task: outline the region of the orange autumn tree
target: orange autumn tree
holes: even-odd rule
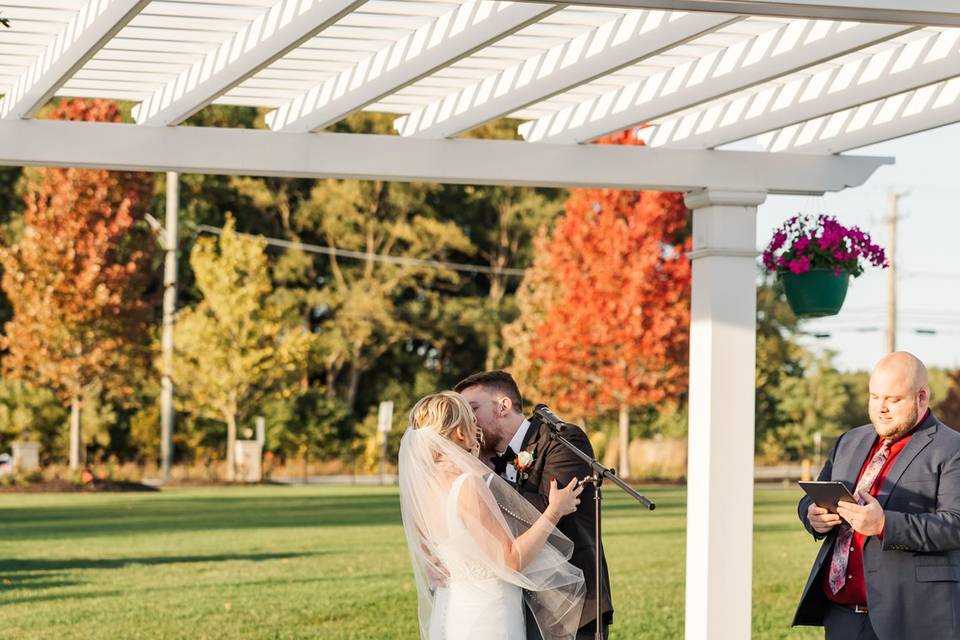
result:
[[[132,392],[130,370],[135,360],[147,356],[153,305],[147,294],[151,277],[149,264],[156,244],[141,223],[153,188],[150,174],[66,168],[39,169],[29,182],[22,236],[11,247],[0,249],[0,261],[4,270],[1,284],[13,308],[13,319],[5,324],[2,346],[7,352],[3,363],[6,373],[54,389],[71,410],[69,433],[69,463],[74,469],[83,464],[84,452],[80,420],[82,398],[95,386],[101,383],[111,396]],[[120,119],[116,104],[106,101],[64,100],[50,112],[50,119],[116,122]]]
[[[690,264],[684,253],[688,247],[687,212],[681,193],[600,189],[574,189],[551,235],[543,234],[536,241],[534,263],[518,293],[522,316],[505,332],[514,352],[514,372],[527,388],[555,403],[560,410],[581,419],[612,410],[619,411],[621,435],[620,473],[629,474],[627,451],[630,409],[660,403],[685,392],[687,380],[690,274]],[[601,140],[607,144],[643,144],[629,131]]]

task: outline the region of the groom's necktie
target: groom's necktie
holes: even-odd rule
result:
[[[853,538],[853,530],[848,523],[844,522],[839,525],[840,527],[834,547],[829,572],[829,584],[833,594],[837,594],[846,583],[850,549]],[[864,505],[865,501],[859,494],[870,492],[890,453],[892,444],[890,441],[884,440],[882,445],[874,455],[857,485],[855,494],[859,504]]]
[[[502,476],[506,469],[507,464],[512,462],[516,458],[516,454],[509,445],[506,450],[502,454],[494,456],[490,459],[493,464],[494,472]]]

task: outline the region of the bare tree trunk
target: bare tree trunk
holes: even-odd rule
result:
[[[500,344],[501,340],[500,331],[501,325],[499,321],[490,320],[487,331],[487,345],[485,363],[485,370],[490,371],[498,368],[501,358],[501,349]]]
[[[361,372],[355,363],[351,363],[349,374],[346,401],[348,410],[352,412],[354,408],[356,399]]]
[[[226,415],[227,429],[227,451],[226,455],[227,467],[226,473],[228,481],[234,481],[236,477],[235,447],[237,432],[237,417],[235,412],[231,412]]]
[[[71,404],[69,436],[69,466],[71,470],[77,470],[83,465],[81,423],[81,398],[79,394],[75,394],[71,399]]]
[[[629,431],[629,408],[625,405],[621,405],[619,409],[619,460],[618,475],[624,478],[630,477],[631,473],[629,458],[629,446],[630,442]]]
[[[329,366],[326,370],[325,375],[325,397],[332,399],[336,397],[336,372],[333,366]]]
[[[506,277],[499,272],[492,275],[488,297],[488,303],[491,316],[488,318],[487,341],[485,364],[485,369],[489,371],[495,369],[501,364],[502,354],[502,337],[501,332],[503,324],[502,311],[502,303],[506,293]],[[490,266],[498,270],[506,267],[507,259],[507,238],[505,228],[502,223],[503,213],[501,213],[501,230],[499,246],[495,254],[490,261]]]

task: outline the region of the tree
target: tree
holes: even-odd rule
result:
[[[28,188],[22,237],[13,246],[0,250],[0,260],[4,268],[2,284],[13,310],[13,319],[6,323],[2,343],[8,352],[3,365],[12,376],[54,388],[71,409],[69,458],[71,469],[83,464],[81,421],[83,398],[98,384],[112,397],[131,393],[126,372],[148,357],[149,326],[153,313],[153,300],[149,292],[152,276],[150,267],[155,245],[142,220],[154,183],[150,174],[53,168],[40,170]],[[64,100],[49,115],[55,119],[117,122],[120,118],[116,105],[107,101]]]
[[[423,319],[435,312],[440,303],[435,287],[452,288],[458,281],[457,272],[422,261],[443,260],[452,252],[471,253],[473,245],[456,225],[436,219],[424,201],[432,186],[370,181],[323,180],[317,183],[309,199],[296,211],[295,222],[298,228],[320,235],[326,245],[355,252],[357,257],[327,256],[316,307],[318,330],[322,336],[322,355],[325,372],[324,386],[332,396],[338,388],[350,411],[354,408],[360,377],[393,345],[404,340],[429,337],[429,331],[422,329]],[[377,258],[384,255],[398,260],[389,262]]]
[[[851,394],[842,374],[835,369],[832,363],[833,353],[828,352],[818,357],[807,351],[802,355],[803,371],[802,375],[784,375],[773,392],[777,402],[781,423],[769,429],[760,445],[762,453],[773,463],[783,459],[798,460],[812,453],[814,432],[820,432],[825,442],[833,439],[852,426],[843,422]]]
[[[227,476],[232,480],[235,475],[235,446],[238,424],[265,399],[288,394],[298,385],[316,339],[304,326],[299,313],[274,295],[263,240],[237,235],[233,219],[229,217],[219,239],[205,238],[198,240],[191,253],[190,261],[202,299],[195,307],[182,310],[178,317],[175,340],[174,375],[183,408],[195,414],[223,421],[227,427]]]
[[[532,362],[521,366],[537,374],[537,386],[563,409],[583,416],[613,409],[620,412],[621,442],[627,444],[629,408],[657,403],[685,392],[686,384],[689,311],[690,266],[685,254],[688,215],[681,194],[590,189],[574,189],[551,236],[541,236],[530,278],[555,289],[555,297],[534,306],[533,315],[544,314],[533,322],[523,316],[528,305],[524,305],[520,322],[533,332],[528,345],[520,349]],[[641,144],[629,131],[604,140],[610,144]],[[628,473],[625,454],[621,458],[621,473]]]
[[[49,389],[37,388],[21,380],[10,380],[0,380],[0,450],[6,450],[13,441],[24,439],[38,442],[41,446],[41,453],[44,459],[50,459],[63,449],[63,425],[66,415],[63,405]]]
[[[296,455],[301,459],[304,480],[307,478],[308,462],[311,456],[322,459],[342,456],[350,452],[350,439],[354,434],[348,413],[340,400],[328,398],[321,388],[313,387],[298,391],[290,399],[277,400],[266,405],[263,413],[267,425],[266,448],[279,451],[287,456]]]
[[[765,275],[757,290],[757,338],[755,404],[755,447],[759,452],[766,441],[768,458],[771,454],[769,443],[776,443],[776,436],[767,437],[787,421],[780,403],[782,396],[778,391],[786,377],[801,378],[804,374],[805,350],[796,342],[797,321],[785,299],[781,282],[773,275]]]
[[[948,373],[950,385],[945,397],[936,405],[935,412],[942,421],[953,429],[960,430],[960,368]]]
[[[505,366],[509,356],[504,344],[503,328],[519,316],[514,294],[521,279],[505,271],[511,268],[527,269],[533,261],[533,242],[539,232],[552,223],[562,212],[567,193],[563,190],[519,187],[459,185],[443,185],[431,199],[442,217],[455,220],[465,230],[476,249],[476,254],[493,273],[475,276],[464,288],[453,307],[459,309],[462,321],[456,331],[473,330],[482,343],[484,354],[483,369],[490,370]],[[469,132],[466,137],[490,139],[511,139],[517,137],[515,122],[501,118]]]

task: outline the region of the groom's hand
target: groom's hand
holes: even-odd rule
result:
[[[430,589],[435,591],[437,588],[446,587],[449,573],[443,565],[432,553],[430,549],[426,544],[421,542],[420,547],[427,559],[426,568],[427,578]]]
[[[431,590],[434,591],[439,588],[443,588],[447,586],[447,582],[449,575],[443,567],[435,568],[432,564],[427,564],[427,574],[428,584]]]

